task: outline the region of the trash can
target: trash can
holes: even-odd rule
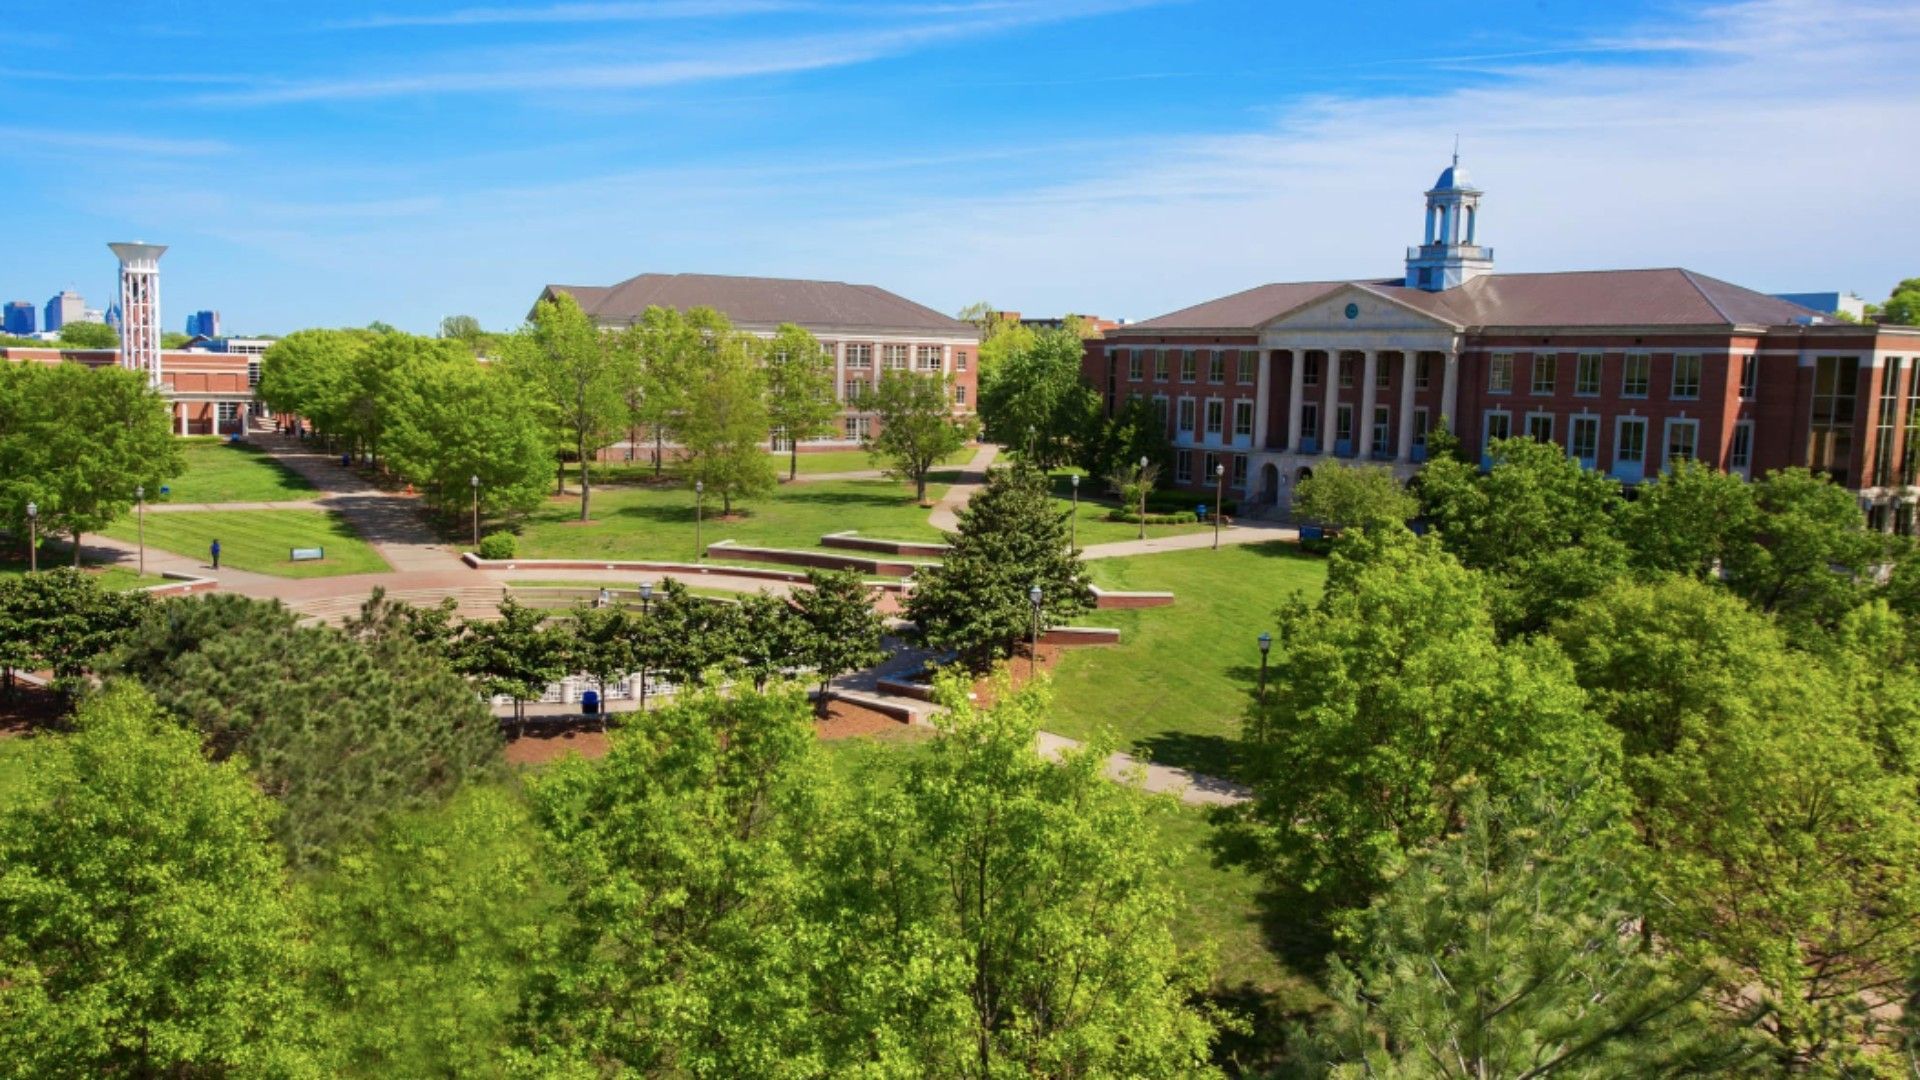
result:
[[[600,711],[599,693],[595,690],[590,689],[583,692],[580,699],[581,705],[581,711],[583,715],[597,715]]]
[[[342,467],[351,467],[351,453],[343,453],[340,458],[340,463]]]

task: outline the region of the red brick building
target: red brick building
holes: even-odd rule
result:
[[[948,377],[955,414],[971,414],[978,406],[978,330],[973,324],[947,316],[875,286],[823,281],[689,274],[643,274],[611,286],[548,285],[541,294],[542,301],[561,293],[572,296],[599,326],[610,329],[632,326],[650,306],[680,310],[707,306],[725,315],[736,329],[770,339],[781,324],[792,323],[810,331],[833,357],[835,398],[844,407],[835,433],[803,442],[800,449],[856,446],[861,438],[877,432],[877,418],[861,404],[870,397],[883,371],[900,370]],[[786,450],[787,444],[777,431],[770,440],[774,450]]]
[[[1492,249],[1476,243],[1478,192],[1455,164],[1428,193],[1426,242],[1409,250],[1403,278],[1271,284],[1114,329],[1088,344],[1083,370],[1112,410],[1129,397],[1147,398],[1162,410],[1175,451],[1175,483],[1211,491],[1216,465],[1247,506],[1288,505],[1294,483],[1328,458],[1380,461],[1408,476],[1425,456],[1426,433],[1445,418],[1470,453],[1481,454],[1493,438],[1524,434],[1557,443],[1583,463],[1634,485],[1685,458],[1750,477],[1793,464],[1817,469],[1857,492],[1875,527],[1912,533],[1920,487],[1920,328],[1837,323],[1795,304],[1680,268],[1495,275]]]
[[[268,415],[256,401],[255,392],[259,379],[261,356],[191,350],[161,350],[159,392],[169,400],[177,435],[234,434],[242,431],[249,417]],[[96,367],[123,364],[121,351],[22,347],[0,348],[0,361],[54,363],[65,360]]]

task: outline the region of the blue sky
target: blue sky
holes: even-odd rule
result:
[[[382,320],[425,332],[447,313],[471,313],[495,329],[517,324],[543,283],[608,283],[645,270],[756,274],[869,281],[949,312],[979,298],[1035,314],[1071,310],[1138,319],[1266,281],[1394,274],[1421,225],[1421,192],[1444,164],[1455,132],[1485,200],[1480,231],[1504,271],[1681,265],[1767,290],[1850,288],[1876,300],[1920,267],[1920,219],[1909,210],[1920,163],[1919,5],[1773,0],[1704,6],[1675,3],[1294,4],[1276,0],[584,0],[523,4],[372,0],[326,3],[82,0],[0,29],[0,299],[44,299],[67,285],[104,307],[114,286],[108,240],[166,242],[162,293],[171,327],[197,307],[219,307],[232,331],[269,332]]]

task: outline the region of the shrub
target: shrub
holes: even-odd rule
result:
[[[478,553],[481,558],[491,560],[502,560],[514,558],[516,551],[516,537],[510,532],[493,532],[483,537],[479,545]]]
[[[1183,511],[1193,512],[1197,506],[1205,504],[1211,510],[1214,505],[1211,489],[1204,491],[1181,489],[1154,490],[1147,498],[1148,513],[1175,513]],[[1238,512],[1237,500],[1230,497],[1220,503],[1223,512],[1230,516]]]
[[[1150,525],[1167,525],[1192,524],[1200,520],[1192,510],[1168,513],[1150,513],[1146,515],[1146,523]],[[1142,517],[1136,512],[1115,509],[1107,514],[1108,520],[1127,523],[1139,523]]]

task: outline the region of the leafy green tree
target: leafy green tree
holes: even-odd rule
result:
[[[1355,921],[1353,961],[1334,958],[1329,983],[1335,1006],[1317,1022],[1307,1054],[1311,1073],[1335,1077],[1481,1078],[1700,1075],[1727,1069],[1749,1046],[1721,1032],[1701,1000],[1711,977],[1621,931],[1635,923],[1639,911],[1629,873],[1634,847],[1621,798],[1608,793],[1607,762],[1594,769],[1495,802],[1477,787],[1467,791],[1461,831],[1412,854],[1405,869]]]
[[[477,491],[481,512],[489,516],[528,511],[539,505],[544,495],[545,471],[553,456],[541,404],[523,381],[467,358],[456,358],[444,363],[417,365],[404,374],[396,390],[397,407],[388,433],[388,454],[392,467],[418,485],[430,504],[448,514],[464,514]]]
[[[1879,321],[1897,325],[1920,325],[1920,278],[1909,278],[1901,281],[1894,287],[1888,299],[1882,304],[1871,306],[1870,311]]]
[[[25,505],[36,503],[40,537],[64,533],[73,541],[73,564],[78,566],[82,534],[100,530],[134,506],[136,489],[143,485],[152,492],[184,470],[184,459],[172,435],[170,406],[141,373],[113,366],[92,368],[77,364],[8,364],[0,372],[0,507],[12,532],[26,536]]]
[[[595,607],[582,604],[574,607],[563,625],[570,668],[591,676],[595,680],[604,703],[608,684],[619,682],[641,668],[637,620],[620,606]]]
[[[689,407],[689,393],[717,343],[733,332],[725,317],[710,308],[696,307],[685,312],[656,306],[648,308],[623,334],[622,353],[629,362],[628,423],[650,428],[654,441],[654,475],[661,475],[665,455],[664,440],[686,417]]]
[[[833,397],[834,364],[832,355],[807,330],[791,323],[780,325],[774,338],[761,346],[767,390],[769,420],[775,429],[783,431],[790,444],[790,480],[797,476],[797,447],[801,441],[829,433],[840,410]]]
[[[964,419],[954,417],[945,379],[902,371],[884,371],[868,404],[875,414],[881,431],[865,443],[870,457],[890,477],[914,483],[916,500],[925,505],[928,475],[934,467],[967,444],[972,428]]]
[[[544,949],[554,915],[553,890],[542,874],[537,831],[522,800],[502,785],[469,785],[441,809],[394,816],[367,842],[342,851],[306,893],[313,945],[307,978],[311,996],[326,1009],[322,1031],[340,1073],[365,1076],[469,1076],[502,1074],[521,1001]]]
[[[1584,709],[1584,696],[1550,643],[1499,644],[1480,576],[1465,569],[1431,537],[1370,529],[1335,548],[1325,594],[1312,606],[1297,596],[1280,610],[1272,653],[1274,668],[1265,706],[1254,710],[1245,730],[1247,767],[1258,796],[1237,810],[1239,859],[1264,867],[1276,885],[1316,896],[1331,910],[1361,907],[1399,868],[1407,853],[1440,839],[1462,814],[1463,782],[1476,777],[1494,798],[1506,798],[1535,776],[1552,774],[1574,762],[1607,761],[1618,744]]]
[[[985,484],[959,513],[959,528],[943,561],[920,572],[906,602],[906,614],[931,646],[956,651],[964,663],[978,670],[1005,656],[1033,631],[1036,616],[1028,590],[1037,585],[1043,590],[1037,625],[1041,631],[1091,608],[1090,582],[1077,551],[1069,551],[1067,522],[1050,497],[1044,474],[1022,465],[990,471]]]
[[[548,685],[567,676],[570,658],[567,637],[561,630],[546,625],[546,613],[523,605],[509,594],[500,601],[498,619],[465,620],[456,653],[458,667],[476,680],[487,695],[503,695],[512,698],[516,721],[524,724],[526,699],[538,697]]]
[[[498,725],[460,677],[422,648],[400,637],[358,642],[333,629],[301,626],[285,607],[228,594],[211,596],[173,600],[155,608],[104,668],[141,680],[163,707],[200,733],[216,761],[242,756],[262,789],[283,806],[272,827],[296,864],[310,864],[343,842],[361,839],[385,813],[438,804],[468,778],[488,775],[499,765]]]
[[[1076,441],[1076,461],[1090,477],[1107,477],[1117,470],[1136,468],[1140,458],[1145,457],[1163,473],[1170,468],[1171,447],[1167,437],[1166,424],[1151,401],[1141,396],[1131,396],[1121,403],[1112,417],[1104,416],[1097,406],[1086,411],[1083,421],[1083,431]]]
[[[311,329],[298,331],[274,342],[262,357],[259,395],[275,413],[305,417],[319,433],[333,437],[347,436],[349,408],[353,395],[353,374],[356,356],[366,348],[371,337],[362,331]]]
[[[1489,594],[1496,621],[1504,635],[1537,631],[1624,572],[1627,550],[1616,537],[1614,515],[1621,501],[1619,484],[1611,478],[1584,468],[1554,445],[1525,438],[1494,440],[1489,449],[1493,467],[1483,475],[1476,466],[1449,456],[1436,456],[1421,470],[1418,487],[1424,514],[1436,527],[1447,549],[1469,568],[1491,573]]]
[[[444,339],[457,340],[471,343],[477,341],[483,332],[478,320],[468,315],[450,315],[442,319],[439,325],[439,336]]]
[[[1016,319],[1005,317],[985,301],[976,303],[961,311],[958,317],[974,324],[981,329],[982,339],[978,351],[979,357],[978,372],[982,385],[991,380],[994,373],[1009,356],[1031,349],[1039,332]]]
[[[508,353],[507,364],[542,399],[554,428],[554,447],[559,454],[573,453],[581,467],[580,521],[589,520],[592,456],[616,439],[626,423],[627,366],[614,340],[600,331],[572,297],[564,294],[537,304],[532,322],[518,335]],[[564,467],[556,468],[557,482],[564,482]]]
[[[113,651],[141,621],[152,601],[144,592],[112,592],[101,588],[96,577],[67,567],[39,573],[0,579],[0,668],[4,668],[9,691],[14,670],[52,670],[59,682],[73,684],[101,658]]]
[[[168,350],[185,349],[193,341],[193,336],[182,332],[171,331],[161,334],[161,348]]]
[[[803,631],[794,656],[797,663],[814,668],[819,684],[817,710],[822,716],[828,711],[830,682],[843,674],[880,663],[885,655],[881,645],[885,625],[873,604],[869,591],[857,571],[808,571],[809,589],[795,591],[790,598]]]
[[[1403,527],[1419,510],[1419,501],[1403,487],[1388,467],[1368,465],[1350,466],[1329,460],[1297,485],[1292,510],[1298,516],[1333,527]]]
[[[1640,886],[1650,903],[1648,933],[1687,954],[1731,965],[1719,988],[1723,1008],[1738,1015],[1756,998],[1769,1008],[1762,1026],[1781,1067],[1871,1075],[1881,1036],[1872,1004],[1896,993],[1920,940],[1920,807],[1912,774],[1883,752],[1877,706],[1814,658],[1790,649],[1780,631],[1733,596],[1706,583],[1672,578],[1650,583],[1621,583],[1593,599],[1555,629],[1596,708],[1625,737],[1625,776],[1639,803],[1635,817],[1648,853]]]
[[[1107,746],[1091,746],[1047,762],[1033,748],[1046,700],[1037,688],[1007,694],[989,711],[972,707],[958,682],[947,683],[944,734],[912,761],[901,784],[868,775],[827,859],[832,881],[824,901],[835,962],[823,969],[829,1059],[846,1075],[967,1077],[1058,1076],[1204,1076],[1218,1017],[1194,1003],[1205,979],[1205,963],[1177,947],[1170,931],[1181,905],[1170,881],[1171,855],[1157,837],[1156,816],[1171,807],[1114,784],[1105,775]]]
[[[1726,585],[1757,608],[1775,614],[1792,633],[1830,629],[1872,593],[1873,569],[1886,555],[1885,539],[1867,530],[1864,517],[1852,493],[1822,476],[1799,467],[1775,471],[1751,485],[1757,519],[1752,536],[1730,547],[1725,562]]]
[[[607,757],[591,764],[574,759],[552,766],[532,785],[533,812],[545,836],[549,875],[564,891],[565,919],[551,965],[543,969],[528,1002],[523,1051],[541,1074],[591,1075],[611,1070],[637,1074],[727,1077],[831,1074],[819,1056],[814,978],[838,958],[804,917],[818,884],[811,872],[825,816],[821,766],[804,700],[798,694],[717,696],[689,692],[639,725],[616,730]]]
[[[742,599],[732,610],[736,617],[731,632],[734,649],[733,661],[752,682],[755,691],[764,692],[770,681],[798,664],[807,642],[807,630],[793,604],[787,599],[762,592]]]
[[[138,688],[118,684],[82,705],[73,736],[30,741],[24,788],[0,817],[0,1053],[8,1074],[22,1076],[118,1076],[319,1075],[304,1051],[303,1003],[292,988],[301,949],[285,876],[268,834],[273,809],[237,762],[208,764],[193,733],[170,723]]]
[[[1085,415],[1098,411],[1096,394],[1081,381],[1081,364],[1084,346],[1080,335],[1069,327],[1034,332],[1030,345],[1009,351],[994,364],[982,368],[979,409],[986,439],[1031,455],[1032,463],[1045,470],[1072,460],[1075,438],[1084,428]]]
[[[417,606],[388,598],[383,586],[375,586],[357,614],[348,618],[342,628],[349,638],[365,643],[382,645],[396,639],[412,642],[440,661],[450,664],[454,662],[462,627],[457,622],[458,600],[450,595],[433,607]]]
[[[777,477],[764,446],[770,429],[765,375],[745,337],[728,331],[716,339],[692,385],[685,389],[685,411],[672,429],[686,457],[684,473],[688,484],[703,483],[707,494],[721,497],[723,513],[730,514],[734,500],[764,495],[774,487]]]
[[[1620,507],[1617,530],[1629,548],[1634,565],[1648,570],[1678,573],[1705,580],[1716,577],[1734,546],[1751,541],[1757,522],[1752,486],[1738,476],[1720,472],[1700,462],[1687,461],[1638,488],[1635,500]]]
[[[120,347],[119,333],[106,324],[95,322],[67,322],[58,329],[58,340],[62,347],[76,349],[114,349]]]
[[[1149,459],[1145,465],[1138,464],[1139,459],[1120,462],[1105,478],[1109,489],[1121,502],[1123,508],[1130,513],[1142,513],[1146,499],[1151,495],[1163,471],[1158,463]]]

